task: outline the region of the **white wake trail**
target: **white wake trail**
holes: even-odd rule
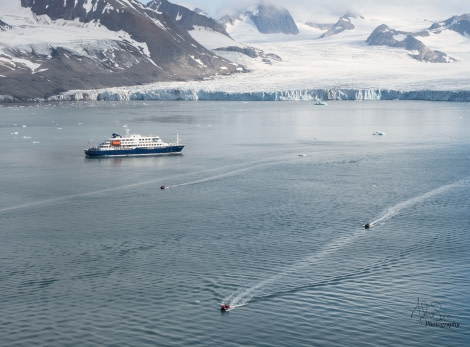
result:
[[[167,186],[167,188],[171,188],[187,186],[209,182],[223,178],[234,176],[244,172],[249,171],[268,166],[273,166],[282,163],[298,160],[297,158],[282,158],[275,160],[266,160],[249,164],[249,166],[239,168],[235,168],[229,171],[215,175],[210,176],[195,180]]]
[[[468,185],[470,179],[466,178],[456,182],[439,187],[433,190],[419,196],[414,197],[410,199],[399,203],[385,210],[377,219],[373,220],[370,224],[372,226],[386,221],[398,214],[402,210],[418,204],[427,200],[434,196],[447,192],[448,190],[456,188],[460,186]]]
[[[288,275],[298,272],[302,269],[317,263],[324,257],[332,254],[355,240],[355,239],[366,232],[363,228],[353,233],[332,241],[316,253],[303,259],[297,263],[286,268],[275,275],[269,277],[245,289],[238,290],[226,297],[223,301],[228,303],[233,307],[237,307],[246,305],[255,298],[261,296],[269,285],[278,282]],[[437,195],[442,194],[452,189],[459,187],[468,185],[470,181],[468,177],[456,182],[442,186],[426,193],[412,198],[408,200],[401,202],[387,209],[376,219],[369,224],[373,225],[390,219],[396,215],[402,210],[418,204]]]
[[[155,183],[164,181],[167,179],[159,178],[155,178],[149,180],[127,184],[119,186],[100,189],[92,191],[48,198],[42,200],[38,200],[16,205],[0,208],[0,213],[9,212],[17,210],[26,209],[48,205],[55,204],[59,202],[66,201],[81,197],[86,197],[91,196],[135,188],[140,186],[156,184]],[[286,162],[295,160],[282,158],[275,160],[266,160],[243,164],[249,166],[240,167],[237,165],[233,165],[225,167],[221,167],[206,171],[207,174],[213,171],[228,170],[226,172],[183,183],[165,186],[165,189],[180,187],[208,182],[227,177],[234,176],[240,173],[251,170],[271,165],[275,165],[280,162]],[[187,175],[179,175],[171,179],[181,178]]]
[[[303,269],[319,262],[324,257],[333,253],[349,244],[359,236],[365,232],[361,229],[353,233],[332,241],[326,245],[323,249],[313,255],[309,256],[281,271],[277,274],[267,278],[246,289],[236,291],[227,297],[222,301],[229,303],[233,307],[243,306],[250,302],[254,298],[261,295],[264,292],[265,288],[274,283],[279,282],[283,278],[298,272]]]

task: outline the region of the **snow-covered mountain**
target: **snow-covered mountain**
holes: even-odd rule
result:
[[[196,9],[193,11],[183,6],[181,6],[171,3],[166,0],[153,0],[147,3],[148,7],[173,18],[178,24],[181,27],[187,31],[193,30],[197,27],[209,28],[224,35],[229,36],[224,27],[219,22]]]
[[[219,56],[226,56],[228,59],[233,58],[233,52],[240,53],[253,59],[257,59],[265,63],[271,64],[271,59],[280,60],[280,57],[274,54],[265,53],[261,50],[233,40],[227,32],[222,22],[217,21],[209,17],[204,13],[197,9],[193,11],[185,7],[173,4],[165,0],[153,0],[146,4],[150,8],[163,13],[176,21],[178,25],[188,32],[195,40],[205,47],[214,51]],[[240,64],[237,70],[244,71]]]
[[[406,49],[411,57],[420,61],[435,63],[447,63],[456,62],[455,58],[451,57],[445,53],[437,50],[432,50],[425,46],[419,39],[414,36],[419,35],[425,35],[429,33],[425,32],[420,32],[416,34],[397,30],[389,28],[386,24],[382,24],[374,30],[374,32],[370,35],[366,41],[369,45],[381,45],[393,47],[398,47]]]
[[[147,7],[135,0],[1,0],[0,25],[0,94],[12,99],[22,100],[36,98],[43,98],[72,89],[92,89],[106,87],[136,85],[158,81],[202,79],[242,71],[241,67],[218,56],[201,45],[190,36],[187,31],[166,13]]]
[[[333,100],[407,99],[461,101],[470,101],[470,37],[442,25],[441,30],[431,29],[433,21],[419,21],[407,23],[400,21],[389,23],[395,30],[413,35],[426,47],[432,51],[442,51],[456,60],[449,63],[431,63],[415,59],[409,55],[417,54],[418,50],[386,45],[371,45],[366,42],[373,32],[385,22],[379,18],[369,18],[364,15],[347,16],[350,23],[344,30],[339,30],[332,35],[322,35],[335,25],[314,24],[313,20],[308,23],[296,22],[300,34],[261,34],[252,21],[238,20],[225,24],[229,37],[208,28],[199,27],[189,32],[200,43],[228,59],[246,67],[250,73],[227,76],[208,81],[164,82],[137,87],[100,89],[92,92],[77,90],[61,95],[58,99],[94,99],[117,100],[133,99],[144,100],[316,100],[320,99]],[[251,48],[274,55],[279,59],[270,59],[269,65],[258,56],[249,54]],[[406,37],[402,33],[393,36],[398,42]],[[234,46],[233,50],[220,48]]]
[[[175,5],[165,0],[152,0],[145,6],[133,0],[20,0],[13,0],[0,0],[8,3],[5,11],[0,12],[0,95],[48,97],[52,100],[104,99],[109,100],[136,99],[169,100],[269,100],[332,99],[413,99],[470,101],[470,52],[469,15],[457,15],[449,19],[398,21],[348,12],[332,24],[316,24],[314,12],[308,22],[297,21],[281,8],[273,12],[256,6],[219,21],[209,18],[206,14]],[[297,34],[289,22],[288,16],[294,22]]]
[[[446,29],[454,31],[463,35],[470,35],[470,14],[465,14],[463,15],[457,15],[450,18],[444,21],[435,23],[430,27],[430,30],[436,33]]]

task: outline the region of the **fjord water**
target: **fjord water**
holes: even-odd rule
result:
[[[72,103],[0,107],[1,174],[0,219],[0,340],[2,346],[372,346],[468,346],[470,342],[470,136],[470,105],[461,103],[383,102],[334,102],[318,107],[311,102],[170,102]],[[127,123],[132,132],[159,135],[166,141],[173,141],[177,135],[186,146],[181,156],[109,159],[85,159],[83,149],[123,129]],[[218,308],[222,301],[230,302],[235,309],[222,314]],[[367,221],[373,224],[369,230],[362,228]],[[386,135],[371,135],[380,130]]]

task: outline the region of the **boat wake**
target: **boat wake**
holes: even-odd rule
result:
[[[268,290],[271,285],[281,282],[285,277],[299,272],[303,269],[319,263],[324,257],[332,254],[352,242],[357,238],[364,233],[363,229],[360,229],[355,232],[334,240],[328,244],[320,251],[309,256],[266,279],[254,284],[248,288],[236,291],[225,298],[223,301],[229,303],[231,307],[236,307],[245,306],[256,298],[270,296]]]
[[[86,192],[49,198],[0,208],[0,213],[3,213],[32,208],[50,205],[78,198],[87,197],[119,191],[133,189],[137,187],[148,185],[152,185],[162,180],[162,178],[149,180],[112,187]],[[280,162],[285,162],[290,160],[285,157],[281,157],[274,160],[267,160],[251,162],[242,167],[236,166],[219,167],[217,169],[205,171],[209,176],[199,179],[178,184],[160,186],[160,189],[167,189],[192,185],[204,183],[227,177],[234,176],[241,173],[258,168],[276,164]],[[212,171],[219,171],[222,170],[229,170],[219,174],[210,175]],[[179,177],[183,178],[184,174],[176,177],[172,177],[173,180]]]
[[[40,207],[46,205],[50,205],[78,198],[89,197],[112,192],[129,189],[148,184],[154,184],[158,179],[154,179],[150,181],[145,181],[137,183],[133,183],[115,187],[106,188],[88,192],[67,195],[40,200],[33,201],[21,204],[0,208],[0,213],[9,212],[17,210],[27,209],[36,207]]]
[[[224,298],[223,302],[229,303],[232,308],[248,305],[247,304],[256,300],[268,297],[273,296],[273,292],[280,293],[271,286],[279,287],[282,283],[283,279],[313,265],[318,265],[322,258],[333,254],[342,248],[356,240],[359,236],[367,234],[367,229],[361,228],[352,233],[343,236],[330,242],[317,252],[288,267],[274,275],[270,277],[253,284],[247,288],[237,290],[231,294]],[[399,203],[385,210],[380,216],[370,223],[371,226],[383,223],[395,216],[401,211],[423,202],[433,197],[459,187],[470,185],[470,179],[466,178],[456,182],[442,186],[426,193]],[[270,292],[270,287],[274,290]]]
[[[251,163],[247,166],[239,168],[234,168],[229,171],[214,175],[206,177],[200,179],[187,182],[166,186],[166,188],[172,188],[188,186],[192,185],[205,183],[217,180],[228,177],[235,176],[241,173],[272,165],[276,165],[280,163],[285,163],[289,161],[294,161],[295,159],[283,157],[275,160],[267,160],[259,162],[259,161]]]
[[[233,311],[233,310],[246,305],[247,304],[230,304],[230,308],[222,310],[224,311],[222,312],[228,312]]]
[[[450,184],[444,185],[421,195],[399,203],[393,206],[388,208],[376,219],[369,223],[370,227],[378,224],[382,224],[398,214],[403,210],[423,202],[437,195],[442,194],[452,189],[462,186],[468,185],[470,180],[469,178],[466,178]]]

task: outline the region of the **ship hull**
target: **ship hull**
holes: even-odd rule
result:
[[[175,145],[173,146],[162,147],[156,148],[145,148],[123,149],[102,150],[96,148],[92,148],[84,150],[86,158],[96,158],[119,157],[125,157],[148,156],[171,155],[176,155],[181,153],[185,145]]]

